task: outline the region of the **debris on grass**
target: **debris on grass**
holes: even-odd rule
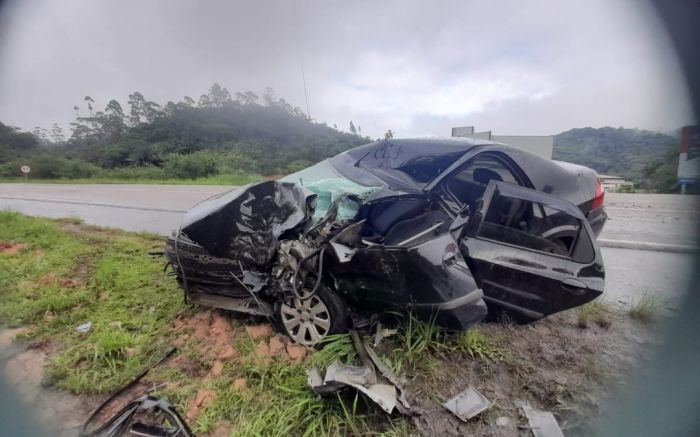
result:
[[[76,332],[81,333],[85,333],[89,332],[92,327],[92,323],[93,322],[89,321],[82,324],[78,325],[75,329]]]
[[[475,388],[470,386],[465,390],[445,402],[443,406],[463,421],[466,422],[479,414],[489,408],[491,404],[488,399]]]
[[[661,297],[657,294],[649,292],[644,292],[636,302],[631,304],[628,312],[631,318],[644,322],[650,322],[659,316],[659,314],[663,307],[664,302]]]
[[[533,409],[528,401],[517,400],[513,402],[524,411],[523,412],[528,420],[531,429],[535,437],[565,437],[559,426],[554,416],[551,412]]]
[[[44,356],[46,366],[30,379],[42,390],[41,383],[84,395],[112,391],[157,360],[168,346],[177,344],[179,353],[149,374],[143,388],[156,387],[154,395],[169,400],[180,411],[193,413],[192,429],[199,434],[231,431],[243,436],[268,435],[284,437],[299,435],[415,435],[421,433],[445,435],[515,435],[517,411],[510,401],[520,397],[556,414],[568,429],[586,435],[586,424],[600,411],[598,405],[611,385],[605,375],[616,375],[619,368],[629,371],[641,346],[625,338],[641,338],[649,326],[631,321],[629,316],[611,307],[606,315],[616,329],[606,329],[589,313],[585,336],[577,326],[577,311],[568,311],[530,325],[483,324],[462,334],[449,334],[432,324],[409,318],[399,325],[397,335],[384,337],[377,349],[367,348],[378,376],[397,388],[397,408],[405,399],[414,410],[424,412],[416,422],[404,415],[389,416],[366,397],[349,388],[329,399],[320,399],[308,388],[306,370],[315,364],[324,369],[335,361],[357,365],[361,363],[349,334],[329,335],[319,351],[293,345],[262,322],[264,333],[255,339],[246,327],[261,326],[261,319],[238,320],[225,311],[212,311],[183,305],[181,292],[172,277],[162,276],[162,264],[147,254],[153,242],[135,234],[0,213],[0,241],[21,240],[32,249],[0,257],[0,321],[11,326],[32,326],[23,336],[33,347],[31,354]],[[454,387],[476,386],[495,406],[468,422],[461,422],[442,406],[441,394],[454,393]],[[91,331],[77,336],[73,328],[88,320],[93,321]],[[60,285],[61,278],[74,278],[80,282],[74,287]],[[269,356],[262,359],[256,352],[261,341]],[[514,418],[502,427],[502,417]],[[373,330],[364,344],[375,339]],[[597,353],[605,346],[606,354]],[[37,260],[36,251],[44,254]]]

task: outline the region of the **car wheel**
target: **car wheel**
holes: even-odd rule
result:
[[[346,332],[348,328],[348,322],[347,308],[342,298],[324,286],[320,286],[315,295],[303,300],[295,297],[279,305],[277,316],[281,328],[294,342],[307,346],[317,346],[327,335]],[[311,291],[305,288],[302,292],[302,297],[307,297]]]

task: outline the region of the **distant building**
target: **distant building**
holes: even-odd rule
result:
[[[473,126],[457,127],[452,128],[452,137],[464,137],[488,140],[495,141],[515,146],[526,150],[548,159],[552,158],[554,136],[550,135],[542,136],[506,135],[495,135],[490,131],[476,132]]]
[[[681,192],[685,194],[687,185],[696,185],[700,179],[700,125],[683,127],[681,133],[681,140],[680,153],[678,167],[678,182],[681,186]]]
[[[599,175],[600,181],[601,179],[601,184],[605,190],[609,192],[626,191],[632,191],[635,185],[631,182],[626,181],[623,177],[608,175]]]

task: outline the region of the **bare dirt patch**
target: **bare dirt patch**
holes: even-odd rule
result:
[[[610,328],[592,325],[585,329],[578,328],[575,312],[568,311],[526,326],[494,323],[482,325],[481,329],[505,351],[502,360],[461,359],[455,354],[448,354],[431,363],[430,370],[413,376],[408,385],[409,399],[424,412],[415,422],[421,433],[430,436],[455,436],[468,435],[513,436],[529,435],[517,426],[528,424],[513,401],[520,399],[528,400],[535,407],[553,412],[566,435],[588,435],[594,419],[604,413],[605,402],[617,385],[613,382],[636,366],[645,351],[632,338],[643,338],[649,336],[642,327],[620,314],[612,313]],[[442,407],[441,403],[472,385],[494,403],[490,409],[465,424]]]
[[[222,311],[206,310],[175,320],[173,324],[173,331],[179,334],[174,342],[174,346],[182,348],[196,341],[198,349],[204,358],[210,360],[216,359],[226,361],[240,356],[234,345],[234,332],[230,317]]]
[[[11,255],[18,253],[20,251],[24,250],[29,247],[27,244],[19,243],[12,241],[0,241],[0,253]]]

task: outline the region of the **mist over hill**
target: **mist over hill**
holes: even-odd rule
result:
[[[669,192],[676,189],[676,176],[679,144],[680,140],[679,135],[672,135],[644,130],[608,127],[598,128],[585,127],[572,129],[554,136],[553,159],[576,163],[593,168],[600,174],[623,176],[639,185],[658,191]]]
[[[258,175],[279,175],[295,171],[343,151],[371,141],[350,120],[348,132],[311,120],[302,110],[275,96],[269,88],[260,96],[250,91],[232,94],[216,83],[196,101],[186,95],[181,101],[162,104],[147,100],[139,91],[130,94],[125,108],[114,98],[102,108],[89,96],[85,96],[80,106],[73,106],[76,116],[69,133],[56,124],[49,129],[37,127],[31,134],[0,123],[0,177],[18,177],[20,165],[31,165],[33,178],[106,178],[152,180],[209,178],[218,175],[245,175],[253,179]],[[679,140],[676,136],[643,130],[607,127],[599,128],[584,127],[569,130],[555,136],[553,158],[591,167],[600,173],[623,176],[642,187],[661,192],[676,191],[677,152]]]
[[[69,134],[56,124],[49,129],[37,127],[32,133],[21,132],[17,129],[2,125],[5,140],[0,139],[0,176],[16,176],[19,163],[32,165],[32,176],[42,178],[83,178],[108,173],[112,176],[131,178],[199,178],[219,174],[282,174],[299,169],[325,158],[370,141],[350,122],[348,132],[313,121],[299,108],[274,95],[274,91],[269,88],[260,96],[250,91],[232,94],[225,88],[215,84],[196,101],[187,95],[177,103],[171,101],[161,104],[147,100],[139,91],[129,95],[127,110],[115,99],[110,100],[102,111],[91,97],[86,95],[81,106],[74,106],[76,117]]]

